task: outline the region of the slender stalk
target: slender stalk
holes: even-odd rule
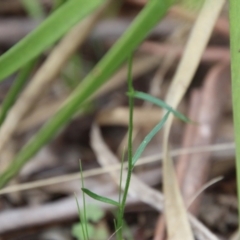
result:
[[[130,184],[132,172],[132,142],[133,122],[133,113],[134,103],[134,99],[130,93],[129,95],[129,118],[128,137],[128,167],[126,183],[123,193],[123,197],[120,205],[117,222],[117,229],[120,229],[117,233],[117,239],[122,240],[122,231],[123,219],[124,211],[126,203],[127,196]],[[132,70],[132,54],[129,59],[128,76],[128,91],[131,93],[134,93],[134,89],[132,83],[132,74],[131,76]]]
[[[84,220],[81,213],[80,208],[77,197],[76,193],[75,196],[75,197],[77,205],[79,217],[79,219],[82,224],[81,223],[81,228],[84,240],[86,240],[86,235],[84,227],[84,222],[83,224]]]
[[[88,230],[87,225],[87,211],[86,204],[85,195],[84,191],[82,191],[83,197],[83,220],[84,220],[82,224],[84,225],[82,226],[85,226],[86,235],[86,239],[89,240]],[[83,173],[81,161],[80,159],[80,166],[81,182],[82,188],[84,188],[84,182]]]
[[[124,148],[121,160],[121,165],[120,174],[120,178],[119,193],[119,204],[121,204],[122,194],[122,177],[123,169],[125,154],[125,150]]]

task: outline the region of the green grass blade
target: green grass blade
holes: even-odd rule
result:
[[[234,128],[235,132],[236,152],[236,157],[237,177],[238,199],[239,210],[240,208],[240,110],[239,112],[240,106],[240,70],[239,72],[240,66],[240,11],[240,0],[230,0],[230,36],[231,58],[231,66],[232,88],[232,96],[233,108]],[[240,227],[240,213],[239,215],[239,229]]]
[[[31,60],[36,57],[49,47],[61,37],[73,26],[82,19],[102,4],[104,0],[93,0],[89,1],[83,0],[72,0],[65,3],[52,14],[36,29],[8,51],[0,57],[0,81],[2,80],[29,62]]]
[[[89,190],[85,188],[82,188],[82,191],[92,198],[99,201],[113,205],[118,207],[119,205],[119,203],[118,202],[111,199],[107,198],[103,196],[98,195]]]
[[[122,155],[121,162],[120,177],[119,184],[120,182],[119,187],[119,205],[121,203],[122,197],[122,180],[123,168],[125,156],[125,150],[124,148]]]
[[[40,0],[21,0],[22,3],[30,16],[36,19],[43,19],[45,16],[44,10],[42,6],[39,1]]]
[[[37,61],[35,58],[34,60],[32,60],[23,67],[18,74],[18,75],[6,96],[3,101],[0,113],[0,127],[4,121],[9,110],[12,107],[16,100],[19,94],[22,90],[25,84],[28,79],[31,72]],[[42,7],[38,0],[33,0],[35,1],[29,0],[22,0],[23,3],[25,8],[28,13],[28,15],[32,16],[34,19],[43,18],[44,16],[43,8]]]
[[[54,11],[55,10],[58,8],[68,0],[54,0],[53,7]]]
[[[84,237],[84,240],[86,240],[86,235],[84,227],[84,223],[83,218],[85,217],[82,216],[78,200],[76,195],[75,193],[75,198],[77,206],[79,218],[80,222],[82,223],[81,226],[82,233]]]
[[[3,121],[4,121],[9,109],[10,109],[15,102],[18,96],[25,84],[28,79],[29,76],[32,71],[32,70],[36,63],[36,60],[35,60],[33,61],[32,61],[25,66],[23,68],[20,72],[18,76],[15,80],[3,102],[2,105],[0,113],[0,126],[2,125]]]
[[[181,113],[175,110],[170,106],[166,103],[160,99],[152,96],[146,93],[142,92],[134,91],[136,92],[132,93],[135,98],[141,99],[147,101],[148,101],[154,104],[171,112],[178,118],[185,122],[190,122],[192,121]],[[128,93],[128,95],[131,94],[131,93]]]
[[[124,188],[122,200],[119,206],[119,208],[117,216],[117,229],[119,229],[116,233],[117,238],[118,240],[122,240],[123,238],[123,228],[122,230],[123,223],[123,219],[124,211],[126,204],[127,197],[131,179],[132,171],[132,155],[133,149],[132,145],[133,127],[133,120],[134,102],[134,98],[131,96],[129,96],[129,113],[128,134],[128,169],[127,173],[126,182]],[[129,58],[128,65],[128,80],[127,78],[128,86],[128,91],[131,93],[135,92],[134,91],[132,75],[132,69],[133,55],[131,54]]]
[[[126,60],[129,55],[147,35],[150,31],[165,14],[169,7],[171,6],[172,0],[151,0],[140,13],[125,33],[92,71],[81,83],[71,95],[63,106],[57,113],[35,136],[30,142],[26,144],[22,150],[18,154],[6,171],[0,176],[0,189],[15,175],[16,175],[21,168],[40,148],[54,137],[61,128],[69,122],[71,118],[78,110],[81,104],[85,102],[96,90],[106,82],[121,65]]]
[[[167,120],[168,117],[170,113],[170,111],[168,111],[164,116],[162,120],[152,129],[144,139],[142,143],[141,143],[136,151],[136,152],[133,157],[132,162],[132,168],[133,168],[135,164],[141,155],[148,144],[157,133],[158,132],[161,130]]]
[[[84,220],[83,224],[85,227],[86,234],[86,238],[89,239],[89,237],[87,225],[87,210],[86,203],[85,194],[83,191],[83,212],[84,212],[83,216],[83,220]],[[80,167],[81,181],[81,185],[83,189],[84,187],[84,183],[83,172],[81,160],[80,161]]]

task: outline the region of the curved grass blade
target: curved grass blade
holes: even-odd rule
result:
[[[132,159],[132,168],[133,168],[135,164],[140,157],[144,150],[148,144],[156,134],[158,132],[161,130],[167,120],[170,113],[170,111],[168,111],[164,116],[160,122],[152,129],[144,139],[144,140],[139,146],[134,155]]]
[[[128,95],[131,94],[133,94],[133,97],[147,101],[148,101],[154,104],[167,110],[171,112],[178,118],[185,122],[190,122],[192,121],[181,113],[175,110],[165,102],[162,100],[158,98],[152,96],[148,94],[143,92],[136,91],[133,93],[128,93]]]
[[[72,0],[65,3],[46,19],[38,28],[33,31],[18,43],[0,57],[0,81],[1,81],[8,76],[23,66],[28,62],[37,56],[49,47],[61,37],[73,26],[79,21],[85,17],[94,10],[102,4],[105,0],[93,0],[89,1],[83,0]]]
[[[99,201],[113,205],[119,207],[119,203],[118,202],[108,198],[98,195],[89,190],[85,188],[82,188],[82,191],[89,196],[94,199]]]
[[[53,118],[46,124],[43,127],[35,136],[32,140],[25,145],[15,158],[12,163],[4,173],[0,177],[0,189],[15,175],[16,175],[23,165],[33,156],[38,152],[40,148],[54,137],[61,128],[69,122],[71,118],[79,109],[80,105],[90,98],[113,74],[129,56],[129,52],[133,52],[134,50],[141,42],[164,15],[174,0],[153,0],[148,2],[148,3],[136,18],[129,28],[114,46],[80,84]]]

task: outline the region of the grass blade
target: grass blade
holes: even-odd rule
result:
[[[232,94],[233,110],[234,128],[235,132],[236,152],[236,163],[237,171],[238,205],[239,205],[238,209],[240,209],[240,133],[240,111],[239,113],[240,105],[240,96],[239,92],[240,80],[240,73],[239,69],[240,61],[240,29],[239,25],[240,21],[240,4],[239,0],[230,0],[230,36],[231,58],[231,66],[232,88]],[[240,213],[239,215],[239,228],[240,226]]]
[[[119,207],[119,203],[118,202],[111,199],[107,198],[103,196],[98,195],[89,190],[85,188],[82,188],[82,191],[92,198],[99,201],[113,205]]]
[[[117,229],[119,229],[119,231],[117,231],[117,239],[119,240],[123,239],[123,229],[122,231],[123,223],[124,209],[125,209],[128,192],[130,185],[131,178],[132,174],[132,151],[133,153],[132,145],[133,125],[133,120],[134,102],[134,98],[130,95],[128,100],[129,102],[129,113],[128,134],[128,167],[126,181],[123,192],[123,196],[121,201],[119,207],[117,215]],[[134,91],[132,75],[132,71],[133,55],[131,54],[129,58],[128,65],[128,77],[127,81],[128,85],[128,91],[131,93],[135,92]],[[124,174],[122,170],[121,175]]]
[[[76,195],[75,193],[75,198],[77,206],[79,218],[80,222],[82,223],[81,226],[82,233],[84,237],[84,240],[86,239],[86,235],[84,227],[84,220],[83,222],[84,217],[82,216],[78,200]]]
[[[87,210],[86,203],[85,194],[83,191],[83,221],[84,219],[83,224],[85,227],[86,235],[86,239],[89,239],[89,237],[87,225]],[[84,183],[83,172],[81,160],[80,161],[80,167],[81,181],[81,185],[83,189],[84,187]]]
[[[29,15],[30,16],[36,19],[41,19],[45,17],[45,15],[44,10],[42,6],[38,0],[21,0],[22,3]]]
[[[12,107],[23,88],[32,70],[37,62],[37,58],[27,63],[21,70],[10,89],[3,101],[0,113],[0,127],[4,121],[9,110]],[[30,0],[22,0],[22,3],[27,11],[29,16],[31,16],[35,19],[39,19],[44,18],[44,12],[43,8],[39,2],[35,0],[34,1]]]
[[[170,111],[168,111],[164,116],[162,120],[152,129],[144,139],[144,140],[139,146],[134,155],[132,159],[132,168],[133,168],[137,161],[140,157],[144,150],[148,144],[152,139],[162,128],[166,122],[170,113]]]
[[[31,60],[36,57],[49,47],[61,37],[73,26],[79,21],[85,17],[102,4],[104,0],[93,0],[89,1],[81,0],[71,0],[66,3],[58,9],[43,22],[38,28],[28,35],[22,40],[8,51],[0,57],[0,81],[2,80],[29,62]]]
[[[181,113],[175,110],[165,102],[160,99],[159,99],[148,94],[147,93],[135,91],[133,94],[134,97],[140,99],[151,102],[152,103],[173,113],[175,116],[185,122],[190,122],[192,121]],[[129,92],[128,94],[130,94]]]
[[[0,177],[0,189],[15,175],[16,175],[21,168],[32,156],[38,152],[41,147],[54,137],[61,128],[69,122],[71,118],[78,110],[80,105],[83,103],[93,95],[99,87],[103,85],[109,78],[121,65],[127,58],[129,55],[147,35],[149,32],[164,15],[173,2],[172,0],[166,0],[162,1],[156,0],[149,1],[149,2],[137,17],[125,33],[114,46],[81,83],[57,113],[35,136],[30,142],[26,144],[22,150],[18,154],[11,165],[8,168]]]
[[[18,96],[25,84],[33,68],[37,61],[38,60],[34,60],[29,63],[26,64],[20,72],[16,79],[15,80],[3,102],[2,105],[0,113],[0,126],[1,126],[6,117],[7,114],[10,108],[12,107],[16,100]]]

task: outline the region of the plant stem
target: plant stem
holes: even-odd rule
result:
[[[120,178],[119,193],[119,204],[121,204],[122,194],[122,178],[123,168],[125,156],[125,150],[124,148],[121,160],[121,165],[120,174]]]
[[[127,177],[125,187],[123,193],[123,197],[120,205],[117,222],[117,229],[119,229],[117,233],[117,239],[119,240],[123,240],[122,233],[123,219],[124,211],[126,203],[127,196],[130,184],[132,172],[132,142],[133,122],[133,115],[134,101],[133,94],[129,94],[129,118],[128,137],[128,166]],[[132,54],[129,59],[128,76],[128,90],[130,93],[134,93],[134,89],[132,83]]]
[[[82,191],[83,197],[83,219],[84,221],[82,222],[83,226],[83,229],[85,225],[86,236],[86,239],[89,240],[88,230],[87,223],[87,211],[86,204],[85,195],[84,191]],[[82,188],[86,187],[84,186],[84,182],[83,173],[81,159],[80,162],[80,168],[81,178],[81,182]]]

